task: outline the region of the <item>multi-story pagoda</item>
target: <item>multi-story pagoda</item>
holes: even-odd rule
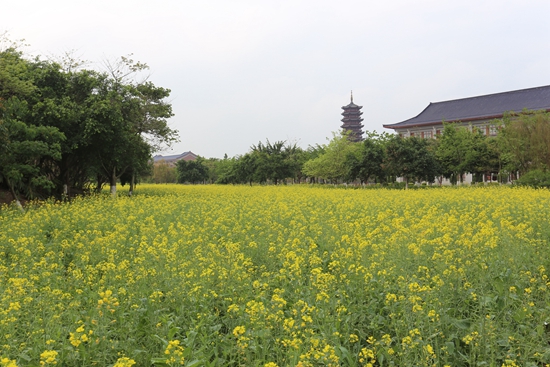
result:
[[[363,140],[363,132],[362,128],[365,126],[360,123],[364,120],[361,118],[362,112],[361,113],[362,106],[359,106],[353,103],[353,94],[351,94],[351,102],[346,106],[341,107],[344,111],[342,114],[343,116],[341,128],[346,132],[350,131],[349,139],[354,142],[358,142]]]

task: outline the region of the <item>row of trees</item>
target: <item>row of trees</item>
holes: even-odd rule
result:
[[[274,143],[268,142],[252,146],[248,153],[234,158],[219,160],[212,159],[206,160],[201,158],[194,162],[178,162],[176,169],[178,182],[209,182],[225,184],[260,183],[278,184],[289,180],[293,182],[326,182],[331,183],[359,181],[384,183],[394,180],[397,175],[411,179],[431,181],[437,173],[437,164],[430,141],[418,138],[404,139],[394,135],[370,133],[366,140],[360,143],[351,142],[346,135],[334,135],[328,144],[320,145],[304,150],[295,145],[279,141]]]
[[[132,191],[134,182],[141,176],[150,174],[150,154],[162,145],[169,144],[177,139],[177,132],[168,127],[167,119],[172,116],[171,105],[165,101],[171,91],[158,87],[146,79],[136,80],[148,66],[124,56],[115,62],[106,62],[103,72],[85,68],[82,63],[67,56],[57,61],[26,57],[16,43],[4,43],[4,47],[0,49],[0,185],[9,189],[16,199],[20,194],[28,198],[37,197],[72,195],[94,188],[99,190],[107,182],[116,193],[116,182],[129,183]]]
[[[504,181],[510,176],[521,175],[533,170],[546,171],[550,169],[550,114],[545,112],[524,112],[520,114],[509,114],[501,121],[494,121],[500,126],[497,137],[488,137],[474,127],[445,124],[442,134],[435,139],[424,139],[417,137],[403,138],[397,135],[369,133],[363,142],[353,143],[344,135],[335,134],[328,144],[320,145],[304,150],[295,145],[279,141],[274,143],[267,142],[252,146],[248,153],[231,159],[200,159],[195,162],[178,162],[177,171],[173,176],[178,182],[245,183],[271,183],[275,184],[289,180],[293,182],[327,182],[331,183],[350,182],[368,182],[385,183],[394,182],[397,177],[403,177],[406,186],[410,182],[441,183],[444,178],[448,179],[454,184],[461,182],[467,173],[473,174],[473,182],[483,182],[488,175],[498,174],[499,180]]]
[[[105,64],[103,70],[85,68],[82,63],[68,56],[56,61],[27,57],[17,44],[3,42],[0,35],[0,189],[8,189],[16,199],[21,195],[26,197],[69,196],[93,189],[99,190],[107,183],[116,194],[116,182],[130,183],[130,194],[134,184],[140,177],[151,176],[151,153],[177,140],[177,132],[169,127],[166,120],[172,116],[172,106],[165,100],[171,92],[145,79],[137,80],[148,67],[127,57]],[[402,176],[406,181],[434,182],[445,177],[456,183],[467,173],[473,173],[475,181],[482,181],[484,174],[497,172],[503,175],[513,172],[522,175],[530,171],[546,174],[550,168],[550,118],[548,112],[525,112],[518,115],[508,115],[500,122],[501,128],[497,138],[489,138],[472,128],[447,125],[438,139],[401,138],[395,135],[370,133],[362,143],[352,143],[343,135],[336,135],[326,144],[302,149],[296,145],[282,141],[259,143],[242,156],[220,159],[201,159],[195,162],[179,162],[176,169],[160,165],[153,168],[152,179],[156,182],[264,183],[299,182],[391,182]]]

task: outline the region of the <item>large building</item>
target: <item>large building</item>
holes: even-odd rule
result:
[[[197,159],[198,157],[197,155],[190,151],[175,155],[161,156],[163,155],[157,155],[153,157],[153,160],[155,164],[157,163],[164,162],[172,166],[174,166],[175,165],[177,161],[182,160],[188,161],[193,160],[193,161]]]
[[[349,137],[351,141],[358,142],[363,140],[363,125],[360,123],[364,120],[361,116],[363,112],[361,112],[362,106],[355,105],[353,102],[353,94],[351,94],[351,103],[341,108],[345,111],[341,114],[345,117],[341,120],[344,123],[340,126],[345,132],[349,132]]]
[[[426,138],[431,138],[441,133],[443,129],[443,122],[460,124],[466,126],[470,125],[477,128],[486,135],[496,135],[495,120],[501,119],[506,112],[520,112],[525,109],[533,111],[538,110],[550,111],[550,85],[532,88],[505,92],[453,100],[431,103],[417,116],[395,124],[382,125],[386,128],[392,129],[403,137],[416,136]]]

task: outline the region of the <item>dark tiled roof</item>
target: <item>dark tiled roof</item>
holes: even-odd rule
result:
[[[154,162],[158,162],[163,160],[167,162],[176,161],[181,159],[187,156],[187,155],[191,155],[195,156],[195,154],[190,151],[180,154],[167,156],[157,155],[153,157]]]
[[[502,117],[503,113],[510,111],[519,112],[525,109],[532,110],[546,110],[550,109],[550,85],[532,88],[519,90],[486,95],[440,102],[431,103],[416,117],[394,124],[384,125],[384,127],[393,129],[436,124],[442,121],[452,122],[457,121],[461,121],[465,122],[483,119],[489,119]]]
[[[342,107],[342,109],[358,108],[360,109],[364,106],[361,106],[357,105],[352,102],[351,103],[347,105]]]

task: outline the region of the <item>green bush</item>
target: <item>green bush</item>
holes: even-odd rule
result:
[[[546,188],[550,187],[550,172],[537,169],[538,170],[533,170],[528,172],[517,180],[516,183],[523,186],[531,186],[537,188],[545,187]]]

